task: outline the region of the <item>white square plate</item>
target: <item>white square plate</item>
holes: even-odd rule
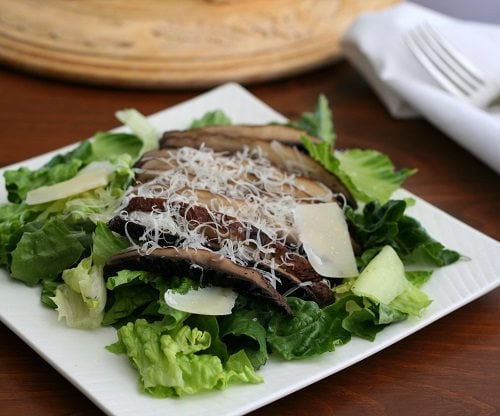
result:
[[[155,399],[139,392],[137,385],[137,375],[124,356],[116,356],[103,348],[117,339],[113,328],[103,328],[93,331],[74,330],[57,321],[57,314],[40,303],[39,288],[29,288],[9,278],[5,271],[0,271],[0,319],[104,411],[114,415],[140,415],[145,416],[173,414],[192,415],[237,415],[247,413],[341,370],[368,357],[499,286],[500,282],[500,243],[490,238],[405,191],[399,191],[394,197],[413,196],[417,202],[410,210],[410,215],[419,220],[432,236],[447,246],[458,251],[471,259],[439,270],[424,289],[434,301],[420,320],[412,319],[391,326],[379,333],[374,343],[354,338],[350,343],[320,357],[297,362],[282,362],[272,359],[260,372],[266,382],[259,385],[238,385],[221,392],[211,392],[181,399]],[[227,84],[189,101],[151,116],[150,120],[160,130],[187,128],[192,119],[214,109],[223,109],[235,123],[265,123],[273,121],[285,121],[283,117],[236,84]],[[8,168],[25,165],[35,169],[64,148],[26,161]],[[0,169],[0,202],[6,202],[2,171]]]

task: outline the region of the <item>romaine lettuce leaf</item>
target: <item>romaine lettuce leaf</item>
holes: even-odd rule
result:
[[[140,271],[133,271],[124,269],[119,271],[115,276],[109,276],[105,285],[109,291],[108,301],[103,321],[104,325],[120,326],[128,322],[141,318],[163,319],[163,328],[171,329],[177,326],[188,318],[191,314],[176,310],[167,305],[164,299],[166,289],[174,288],[182,292],[193,286],[191,279],[172,277],[168,279],[148,272]]]
[[[66,324],[71,327],[88,329],[100,327],[102,321],[104,309],[106,304],[106,290],[101,266],[92,265],[92,256],[82,259],[76,267],[64,270],[62,276],[64,283],[59,286],[56,290],[56,295],[51,300],[57,305],[57,309],[59,320],[66,318]]]
[[[258,369],[267,362],[268,356],[266,337],[266,330],[256,318],[256,314],[248,310],[234,310],[231,315],[220,317],[221,329],[221,337],[224,342],[231,347],[231,351],[244,349],[254,368]]]
[[[140,388],[156,397],[174,397],[197,393],[206,390],[225,388],[229,383],[239,382],[246,383],[258,383],[262,381],[255,371],[244,353],[240,352],[230,357],[225,366],[219,357],[204,353],[211,345],[211,336],[209,332],[200,330],[184,325],[172,330],[166,330],[161,321],[149,323],[142,318],[121,327],[118,331],[119,341],[107,348],[113,352],[118,353],[126,352],[132,365],[138,370]]]
[[[335,156],[339,162],[337,174],[358,201],[368,202],[374,200],[384,203],[389,200],[393,192],[399,188],[407,178],[416,172],[416,170],[404,169],[396,171],[388,156],[375,150],[367,149],[352,149],[348,150],[335,152]]]
[[[133,134],[139,138],[142,144],[142,145],[137,156],[140,156],[144,153],[151,150],[157,149],[159,145],[159,140],[160,136],[154,127],[141,113],[134,109],[124,109],[116,113],[116,117],[127,126],[129,127]]]
[[[335,144],[336,137],[334,132],[332,115],[326,95],[321,94],[318,99],[314,112],[306,112],[300,115],[299,120],[290,122],[289,124],[294,127],[303,130],[312,136],[321,139],[321,141],[327,145],[326,148],[331,152]]]
[[[216,125],[228,125],[232,124],[230,118],[221,110],[216,110],[205,113],[201,118],[193,120],[189,128],[192,129],[206,127]]]
[[[96,309],[90,309],[83,299],[81,294],[74,291],[66,284],[60,284],[55,291],[55,296],[50,298],[57,307],[58,315],[59,320],[64,319],[69,327],[85,329],[93,329],[100,326],[102,318],[102,313]]]
[[[21,236],[21,231],[25,225],[33,221],[39,216],[40,212],[39,207],[31,207],[24,204],[18,204],[6,203],[0,205],[0,267],[7,267],[10,265],[11,253],[14,249]]]
[[[347,207],[345,212],[354,233],[360,240],[365,251],[359,260],[366,265],[376,253],[385,245],[389,245],[394,248],[403,262],[406,270],[420,271],[430,270],[450,264],[460,259],[460,254],[455,251],[446,248],[431,237],[418,221],[404,214],[407,203],[403,200],[391,200],[382,205],[374,201],[367,204],[361,214]]]
[[[116,236],[108,229],[104,223],[98,223],[93,234],[91,255],[82,259],[76,267],[65,269],[62,273],[63,284],[56,289],[55,297],[50,298],[57,307],[59,319],[65,318],[68,326],[79,328],[94,328],[101,325],[107,300],[107,293],[103,273],[103,267],[107,258],[127,247],[128,243],[125,239]],[[78,297],[74,294],[79,295],[81,300],[75,301]],[[132,302],[137,300],[132,298]]]
[[[196,328],[199,330],[204,331],[209,333],[211,337],[211,345],[203,352],[206,354],[214,355],[220,358],[223,364],[227,363],[229,358],[228,347],[221,339],[219,323],[216,316],[211,316],[192,314],[186,319],[185,324],[192,328]]]
[[[94,265],[99,266],[103,266],[108,258],[130,246],[129,240],[114,233],[108,228],[106,224],[102,222],[97,222],[93,238],[92,259]]]
[[[135,283],[144,282],[149,277],[149,272],[124,269],[119,271],[118,271],[116,275],[108,277],[106,284],[108,290],[113,290],[119,286],[131,284]]]
[[[14,170],[8,170],[4,172],[5,183],[8,200],[13,203],[19,203],[25,200],[27,193],[31,190],[38,188],[42,186],[51,185],[74,177],[79,170],[85,163],[79,159],[69,159],[63,163],[55,164],[52,166],[45,166],[35,170],[32,170],[26,167],[21,167]]]
[[[405,169],[396,172],[393,165],[387,156],[375,150],[354,149],[343,151],[334,151],[336,137],[334,131],[331,111],[326,97],[321,94],[314,112],[302,114],[298,121],[288,124],[305,131],[310,135],[321,139],[321,143],[316,143],[306,137],[302,137],[302,143],[312,158],[321,164],[329,171],[339,178],[357,200],[364,202],[375,200],[383,203],[387,201],[395,190],[399,188],[406,178],[416,171]]]
[[[108,160],[117,155],[127,154],[134,160],[138,157],[142,149],[143,143],[137,135],[122,133],[98,132],[94,137],[92,142],[93,160]]]
[[[40,280],[44,279],[55,280],[62,271],[74,265],[85,251],[85,247],[82,243],[82,235],[83,231],[73,230],[66,225],[62,220],[57,219],[53,219],[44,224],[40,228],[29,231],[23,233],[16,247],[12,252],[11,273],[12,277],[21,280],[30,286],[37,284]]]
[[[410,283],[404,291],[392,301],[388,306],[401,312],[413,316],[420,317],[425,309],[433,302],[429,298],[426,293],[414,286]]]
[[[292,360],[315,356],[334,350],[335,346],[344,344],[350,340],[350,333],[342,325],[342,321],[347,316],[344,299],[324,309],[320,309],[317,303],[296,298],[289,297],[288,302],[294,313],[292,318],[282,314],[276,315],[269,321],[267,339],[272,351],[287,360]]]
[[[144,311],[148,309],[147,315],[151,315],[154,313],[159,316],[158,311],[158,291],[149,285],[127,285],[117,287],[113,290],[108,292],[106,310],[103,318],[102,325],[107,326],[111,325],[115,326],[119,326],[144,316]],[[156,305],[156,310],[149,312],[149,306],[153,304]]]

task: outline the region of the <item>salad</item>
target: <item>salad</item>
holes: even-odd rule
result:
[[[99,133],[69,152],[56,156],[38,170],[21,168],[4,172],[9,203],[0,206],[0,263],[13,278],[41,289],[41,302],[55,311],[66,325],[88,331],[100,326],[114,326],[117,331],[117,342],[105,347],[115,354],[126,354],[137,371],[140,390],[157,397],[177,397],[213,389],[221,389],[232,383],[265,383],[258,371],[273,356],[286,360],[299,360],[329,352],[357,337],[373,340],[388,324],[420,316],[431,301],[421,288],[436,269],[457,261],[461,256],[433,239],[419,223],[404,213],[411,200],[390,200],[392,194],[414,170],[395,170],[388,157],[374,150],[337,150],[330,109],[322,95],[315,110],[284,126],[299,131],[299,142],[292,146],[271,140],[275,154],[302,147],[304,151],[284,161],[309,159],[336,178],[337,189],[319,185],[319,194],[290,195],[314,185],[307,180],[297,185],[298,172],[286,174],[262,154],[262,147],[219,151],[206,147],[207,135],[195,146],[168,145],[168,155],[157,156],[166,140],[134,109],[117,113],[132,133]],[[347,228],[348,244],[335,233],[328,234],[346,249],[341,262],[327,253],[317,262],[314,255],[323,255],[324,243],[317,244],[306,232],[316,224],[309,219],[326,217]],[[215,110],[194,121],[187,131],[199,138],[202,129],[232,124],[222,112]],[[228,194],[224,190],[228,182],[206,183],[211,179],[228,177],[240,194]],[[308,272],[297,281],[296,265],[305,259]],[[218,174],[202,175],[205,166],[219,167]],[[245,200],[246,214],[233,206],[235,200]],[[210,267],[216,258],[232,270]],[[234,225],[245,230],[244,237],[232,232]],[[278,249],[286,250],[285,256],[275,257]],[[249,194],[256,204],[248,208]],[[137,209],[137,203],[155,203]],[[210,196],[202,205],[201,194]],[[284,284],[286,272],[293,277]],[[161,162],[162,166],[151,166],[152,161]],[[310,210],[325,207],[325,213]],[[209,222],[200,219],[209,213]],[[201,253],[204,259],[193,259]]]

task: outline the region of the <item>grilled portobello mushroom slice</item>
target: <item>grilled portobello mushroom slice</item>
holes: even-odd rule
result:
[[[248,137],[234,137],[215,132],[210,132],[195,130],[188,130],[184,131],[168,131],[164,133],[161,142],[161,148],[177,148],[186,147],[199,148],[203,145],[217,152],[235,153],[242,150],[246,147],[251,150],[260,149],[265,157],[275,166],[287,172],[301,176],[321,183],[328,187],[332,192],[343,195],[351,206],[356,207],[356,202],[354,198],[338,177],[328,171],[320,164],[301,151],[297,146],[290,146],[277,141],[272,141]]]
[[[135,250],[131,250],[117,254],[108,259],[104,267],[105,278],[111,276],[123,269],[152,271],[163,274],[167,278],[171,276],[185,276],[195,280],[201,280],[219,286],[234,288],[239,293],[262,296],[270,300],[288,315],[294,315],[286,300],[269,282],[261,273],[254,269],[241,266],[222,256],[209,250],[189,248],[166,247],[152,250],[149,254],[142,254]]]

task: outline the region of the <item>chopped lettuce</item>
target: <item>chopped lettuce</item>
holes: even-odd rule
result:
[[[59,285],[55,292],[55,296],[50,299],[55,303],[59,320],[65,319],[67,326],[75,328],[88,329],[98,328],[101,324],[106,300],[106,291],[104,281],[102,274],[102,267],[92,265],[92,259],[89,257],[82,260],[75,268],[67,269],[63,272],[62,278],[65,283]]]
[[[141,389],[157,397],[176,397],[195,393],[206,390],[222,389],[231,383],[259,383],[263,380],[256,373],[245,353],[240,351],[230,356],[225,365],[218,356],[204,353],[211,346],[211,336],[208,331],[204,331],[184,325],[174,329],[166,329],[161,321],[150,323],[142,318],[123,326],[118,331],[119,341],[108,347],[113,353],[127,353],[131,363],[139,372],[139,384]]]
[[[31,207],[24,204],[14,204],[8,203],[6,204],[0,205],[0,267],[8,268],[11,260],[11,254],[20,238],[21,238],[22,231],[26,224],[32,222],[39,216],[41,211],[39,207]]]
[[[336,175],[344,184],[356,199],[362,202],[367,202],[374,200],[384,203],[388,200],[393,192],[400,187],[407,177],[413,174],[416,170],[403,169],[399,171],[395,171],[393,164],[387,156],[375,150],[352,149],[344,151],[334,151],[336,137],[334,132],[331,112],[326,96],[320,95],[316,108],[313,113],[304,113],[298,121],[289,124],[305,131],[310,135],[322,139],[319,144],[306,137],[302,137],[302,143],[312,158],[323,165],[326,169]]]
[[[221,110],[216,110],[205,113],[201,118],[193,120],[189,128],[192,129],[206,127],[216,125],[228,125],[232,124],[230,118]]]
[[[396,171],[388,156],[375,150],[367,149],[351,149],[349,150],[335,152],[335,156],[339,162],[338,170],[337,174],[346,185],[357,200],[365,202],[373,200],[379,201],[383,203],[389,200],[393,192],[401,186],[408,177],[417,171],[409,169],[403,169]]]
[[[15,170],[6,170],[4,174],[8,200],[14,203],[19,203],[25,200],[26,196],[29,191],[40,187],[54,184],[74,177],[79,170],[83,167],[84,163],[81,159],[69,159],[63,163],[53,164],[53,166],[44,166],[36,170],[31,170],[25,167],[21,167]]]
[[[123,250],[129,246],[129,241],[123,237],[117,235],[110,230],[105,223],[99,222],[98,221],[93,238],[92,260],[94,265],[101,266],[105,264],[106,259]]]
[[[360,241],[365,251],[359,259],[361,266],[366,265],[380,250],[384,245],[389,245],[394,248],[403,262],[406,270],[419,271],[431,270],[451,264],[460,258],[460,253],[446,248],[430,236],[418,221],[404,214],[407,205],[405,200],[391,200],[382,205],[374,201],[367,204],[361,213],[347,207],[346,214],[353,232]]]
[[[298,121],[293,121],[288,124],[298,129],[303,130],[312,136],[319,138],[322,142],[326,144],[325,148],[327,148],[331,151],[335,144],[336,137],[334,132],[332,115],[327,98],[322,93],[319,98],[314,112],[306,112],[301,115]]]
[[[432,302],[426,294],[415,286],[411,284],[408,284],[403,292],[394,299],[388,306],[401,312],[409,314],[409,315],[419,317],[423,312]]]
[[[268,354],[266,339],[266,330],[262,325],[255,317],[255,313],[248,310],[237,310],[230,315],[220,318],[221,324],[221,338],[229,345],[234,346],[231,348],[240,348],[244,349],[254,368],[259,368],[267,362]]]
[[[117,155],[126,154],[135,160],[140,154],[143,144],[141,140],[137,136],[132,134],[120,133],[97,132],[92,143],[92,149],[95,160],[107,160]]]
[[[65,318],[68,326],[78,328],[95,328],[100,326],[103,320],[107,297],[107,293],[103,273],[103,267],[107,258],[127,247],[129,243],[122,238],[116,236],[102,223],[98,223],[93,236],[92,254],[80,261],[76,267],[62,271],[62,279],[64,283],[57,287],[55,294],[50,300],[56,305],[59,319]]]
[[[148,151],[153,150],[158,148],[160,135],[159,134],[154,127],[141,113],[134,109],[126,109],[117,112],[116,117],[128,127],[132,130],[133,135],[140,139],[142,145],[139,151],[138,157],[139,156]]]
[[[38,228],[34,226],[27,228],[20,239],[12,253],[12,259],[10,267],[11,274],[13,278],[21,280],[30,286],[34,286],[43,279],[55,280],[59,274],[76,263],[85,250],[85,246],[82,243],[83,231],[69,228],[62,220],[54,219],[42,224],[37,224]]]
[[[350,339],[350,333],[342,327],[342,322],[346,315],[345,308],[345,299],[324,309],[320,308],[317,303],[296,298],[288,298],[288,302],[294,313],[293,317],[280,314],[273,316],[268,325],[267,340],[273,351],[286,360],[292,360],[315,356],[334,350],[336,346],[346,344]]]

